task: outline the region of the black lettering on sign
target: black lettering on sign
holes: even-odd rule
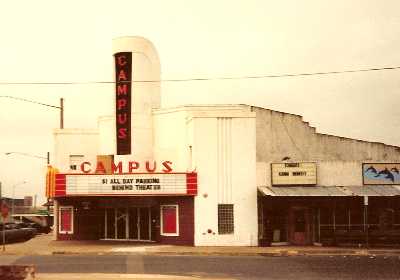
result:
[[[289,176],[289,172],[279,172],[279,176]]]
[[[121,52],[114,55],[115,59],[116,89],[116,131],[117,153],[119,155],[131,154],[131,91],[132,69],[132,52]]]
[[[285,167],[300,167],[300,164],[298,163],[285,163]]]
[[[293,172],[292,175],[295,176],[306,176],[307,174],[307,172],[303,171],[299,171],[297,172]]]

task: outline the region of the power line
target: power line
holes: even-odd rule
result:
[[[311,76],[316,76],[351,73],[366,72],[389,70],[396,70],[400,69],[400,66],[396,66],[392,67],[371,68],[335,71],[317,72],[301,73],[287,74],[265,75],[246,76],[226,77],[212,77],[198,78],[176,79],[147,80],[129,81],[125,83],[148,83],[171,82],[179,82],[202,81],[225,80],[238,80],[253,79],[276,78],[294,77]],[[75,85],[98,84],[115,84],[115,81],[93,81],[71,82],[12,82],[0,81],[0,85]]]
[[[23,98],[10,96],[1,96],[0,94],[0,98],[7,98],[14,99],[27,102],[41,105],[54,108],[61,109],[61,107],[52,105],[39,102],[36,101]]]

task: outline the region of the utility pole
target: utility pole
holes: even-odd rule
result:
[[[5,251],[5,219],[2,214],[1,217],[2,215],[2,250]],[[3,207],[2,188],[2,185],[0,181],[0,206]]]
[[[60,98],[60,108],[59,106],[60,112],[60,129],[63,129],[64,127],[64,99],[62,98]]]
[[[7,98],[21,101],[26,102],[33,103],[39,105],[53,108],[61,110],[60,111],[60,129],[63,129],[64,127],[64,99],[62,98],[60,98],[60,106],[57,106],[49,104],[38,102],[37,101],[28,99],[10,96],[8,96],[0,95],[0,98]]]

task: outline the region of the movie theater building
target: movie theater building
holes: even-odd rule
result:
[[[247,106],[187,106],[160,109],[160,86],[158,82],[144,83],[134,81],[158,81],[160,77],[160,66],[156,51],[150,42],[140,37],[126,37],[113,40],[116,75],[115,98],[109,102],[115,109],[115,116],[99,117],[98,129],[59,129],[55,130],[55,160],[53,164],[58,170],[54,195],[56,217],[56,236],[58,240],[82,239],[129,240],[156,242],[168,244],[203,245],[234,245],[253,246],[258,244],[257,217],[257,202],[255,144],[255,113],[248,110]]]
[[[398,197],[400,193],[399,180],[394,168],[400,168],[400,148],[386,145],[320,134],[299,116],[247,105],[220,105],[182,106],[174,108],[160,108],[160,63],[154,47],[148,40],[138,37],[121,37],[113,41],[116,86],[114,97],[110,102],[115,115],[99,117],[97,129],[55,129],[55,158],[53,164],[57,169],[54,183],[47,193],[54,200],[55,216],[55,237],[59,240],[125,240],[201,246],[251,246],[275,244],[310,244],[328,242],[335,243],[339,237],[363,237],[367,230],[380,232],[376,236],[396,235],[400,221]],[[386,221],[389,214],[392,220],[390,227]]]

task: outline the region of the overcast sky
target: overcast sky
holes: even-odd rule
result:
[[[186,0],[150,1],[19,1],[2,1],[0,11],[0,82],[62,82],[113,81],[113,72],[111,42],[113,37],[139,35],[153,42],[160,56],[163,79],[272,75],[327,71],[336,71],[395,66],[400,66],[400,0],[342,0],[330,1],[326,0],[258,1],[252,0],[231,1],[212,0],[192,1]],[[243,103],[303,115],[306,121],[323,133],[400,145],[400,70],[379,71],[316,76],[170,83],[162,83],[162,107],[188,104]],[[0,180],[3,184],[3,194],[11,195],[13,185],[25,180],[29,183],[15,187],[16,197],[38,194],[42,202],[44,196],[45,160],[14,155],[5,156],[4,152],[17,151],[42,156],[53,149],[52,129],[58,126],[58,110],[8,99],[0,98]],[[96,127],[97,116],[112,113],[113,85],[0,85],[0,95],[10,95],[57,105],[61,96],[65,98],[65,127]]]

